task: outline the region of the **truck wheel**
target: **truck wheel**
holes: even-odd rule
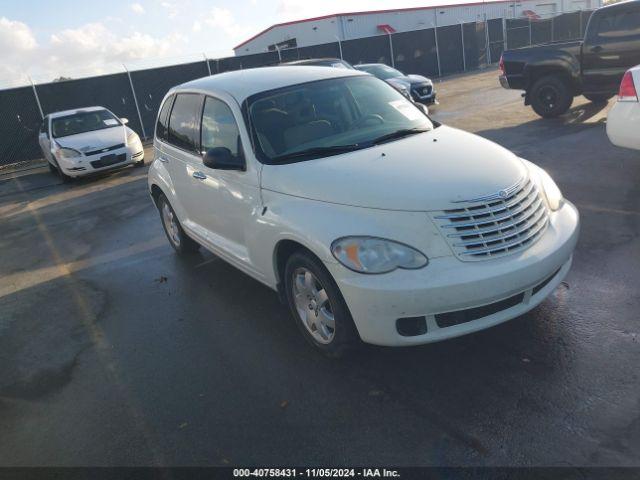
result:
[[[550,75],[541,78],[536,81],[531,89],[529,94],[532,107],[537,114],[544,118],[555,118],[565,113],[570,107],[573,101],[573,96],[568,84],[562,77],[555,75]]]
[[[608,101],[613,95],[611,94],[583,94],[585,98],[594,103],[604,103]]]
[[[292,315],[300,331],[307,341],[326,356],[332,358],[339,358],[354,350],[360,343],[360,339],[347,306],[335,282],[329,273],[319,260],[304,252],[296,252],[291,255],[286,263],[284,280],[287,301]]]

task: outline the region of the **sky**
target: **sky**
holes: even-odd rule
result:
[[[106,2],[69,0],[0,0],[0,88],[28,84],[30,76],[36,83],[49,81],[61,76],[75,78],[124,70],[123,63],[131,70],[175,63],[182,63],[202,59],[205,53],[210,59],[233,55],[232,47],[275,23],[335,13],[356,11],[433,5],[447,3],[460,3],[453,0],[182,0],[110,0]]]

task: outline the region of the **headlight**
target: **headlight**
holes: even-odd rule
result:
[[[538,173],[544,194],[547,200],[549,207],[552,211],[558,210],[562,205],[563,201],[563,197],[561,191],[553,180],[548,174],[547,172],[540,168],[539,167]]]
[[[135,142],[139,142],[140,140],[137,134],[138,133],[132,132],[128,135],[127,140],[127,144],[130,144]]]
[[[63,147],[56,149],[55,152],[56,157],[63,159],[71,159],[75,158],[83,156],[82,155],[82,153],[77,150],[68,148],[61,148]]]
[[[406,245],[389,240],[372,237],[353,237],[340,238],[334,241],[331,246],[332,255],[344,266],[354,271],[362,273],[378,274],[390,272],[398,268],[407,269],[417,269],[428,265],[428,258],[420,252]]]

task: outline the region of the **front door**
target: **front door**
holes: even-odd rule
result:
[[[197,201],[194,207],[194,215],[197,222],[205,228],[212,242],[248,269],[253,270],[252,263],[247,250],[247,233],[250,229],[250,222],[255,222],[259,212],[259,189],[258,176],[255,169],[247,167],[245,160],[237,121],[230,107],[222,100],[207,96],[203,107],[201,121],[201,155],[210,149],[223,147],[229,150],[233,159],[237,162],[237,169],[227,170],[206,167],[200,157],[190,165],[190,172],[197,196]]]

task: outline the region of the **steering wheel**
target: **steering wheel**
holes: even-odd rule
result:
[[[356,121],[355,125],[358,126],[366,125],[371,124],[383,124],[386,122],[385,121],[381,115],[377,114],[367,114],[362,117]]]

